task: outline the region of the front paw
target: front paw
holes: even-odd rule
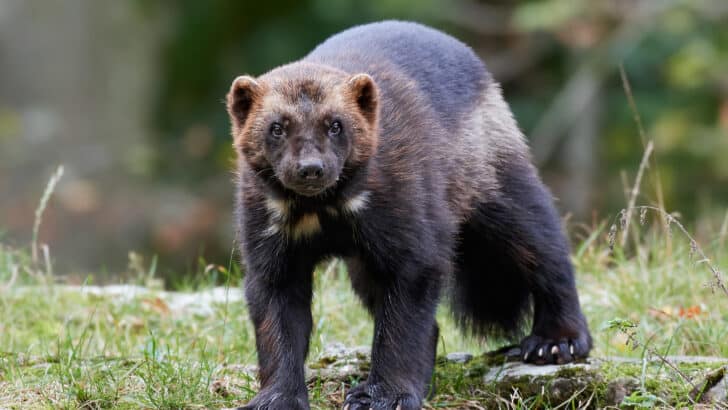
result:
[[[414,395],[409,393],[403,392],[398,393],[394,392],[388,392],[378,384],[371,384],[363,382],[352,388],[347,392],[343,408],[345,410],[417,410],[421,409],[421,400]]]
[[[343,408],[345,410],[368,410],[371,406],[372,399],[369,393],[369,386],[367,382],[361,382],[353,387],[347,392]]]
[[[306,394],[300,395],[293,395],[276,392],[260,392],[254,399],[244,406],[237,408],[237,410],[310,410],[310,408]]]
[[[521,357],[524,362],[538,365],[553,364],[564,364],[586,358],[591,348],[591,342],[588,333],[575,338],[561,337],[552,338],[544,337],[534,334],[527,337],[521,342]]]

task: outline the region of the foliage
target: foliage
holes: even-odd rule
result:
[[[131,292],[125,296],[100,294],[47,281],[47,275],[39,274],[27,252],[2,246],[0,250],[0,284],[8,284],[16,271],[20,273],[10,286],[0,286],[0,407],[29,406],[55,408],[149,408],[216,407],[236,405],[252,397],[257,387],[247,365],[255,363],[253,334],[244,305],[231,295],[239,293],[240,271],[201,262],[196,282],[182,283],[182,298],[189,290],[207,291],[223,277],[226,284],[225,296],[210,302],[209,309],[195,310],[179,308],[171,294],[156,290]],[[692,257],[690,241],[673,236],[671,251],[664,245],[667,238],[659,225],[640,228],[639,251],[629,258],[619,246],[611,250],[604,229],[596,229],[574,252],[580,296],[595,339],[594,357],[614,356],[697,355],[728,356],[728,315],[728,297],[704,285],[713,281],[712,273]],[[367,345],[371,337],[371,322],[351,291],[343,264],[333,263],[317,270],[313,311],[315,323],[310,358],[314,361],[325,346],[338,341],[350,346]],[[441,408],[476,405],[484,400],[503,400],[507,403],[519,402],[525,407],[549,405],[532,397],[511,397],[473,389],[478,380],[477,366],[468,371],[459,366],[440,364],[437,372],[439,392],[429,404]],[[625,399],[625,404],[644,406],[665,395],[665,389],[674,389],[669,405],[689,403],[684,393],[691,387],[680,374],[692,374],[690,369],[675,369],[659,363],[646,368],[635,367],[634,376],[643,378],[643,388]],[[463,351],[476,353],[498,347],[494,340],[483,344],[461,336],[444,308],[438,315],[442,331],[439,354]],[[340,403],[341,385],[311,385],[313,407],[327,408],[332,400]],[[132,255],[132,263],[138,273],[136,283],[150,283],[155,261],[147,264]],[[711,246],[705,251],[716,255],[717,266],[727,267],[728,253]],[[664,374],[673,384],[651,382],[653,376]]]
[[[591,182],[606,181],[606,187],[590,194],[591,204],[604,212],[617,209],[623,201],[620,173],[638,163],[641,147],[620,83],[618,67],[621,63],[632,80],[649,136],[654,137],[668,207],[679,209],[692,221],[699,213],[722,212],[716,205],[728,199],[728,169],[723,159],[728,153],[728,38],[727,11],[716,2],[671,1],[622,3],[555,0],[487,4],[469,1],[448,2],[437,0],[422,2],[377,0],[369,2],[307,0],[303,1],[202,3],[192,1],[176,2],[171,31],[162,59],[157,109],[152,118],[162,131],[160,152],[179,142],[180,135],[201,124],[211,125],[215,143],[206,157],[157,162],[160,175],[194,180],[220,174],[220,169],[228,167],[230,155],[227,120],[220,103],[232,78],[241,73],[260,74],[274,67],[301,57],[329,35],[355,24],[388,18],[413,19],[446,30],[474,46],[482,54],[504,86],[507,97],[536,151],[566,144],[568,128],[580,114],[576,97],[561,101],[563,111],[554,138],[542,135],[544,115],[556,107],[550,106],[584,68],[594,72],[599,106],[596,146],[588,148],[598,171]],[[544,156],[545,173],[551,181],[570,180],[567,151]],[[659,198],[645,197],[645,201],[656,202]],[[209,167],[211,159],[219,168]]]

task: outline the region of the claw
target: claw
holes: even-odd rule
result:
[[[539,348],[538,355],[540,357],[544,356],[543,355],[543,348]]]
[[[573,344],[570,344],[570,353],[573,357],[575,351],[574,346]]]
[[[526,352],[523,357],[523,360],[526,361],[527,361],[529,354],[529,352]]]
[[[347,404],[345,405],[343,410],[349,410],[350,404]]]
[[[558,346],[554,345],[551,350],[551,354],[554,355],[559,353],[559,349]]]

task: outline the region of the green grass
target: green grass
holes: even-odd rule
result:
[[[28,252],[0,245],[0,408],[209,408],[234,407],[251,399],[257,387],[244,365],[255,364],[254,339],[243,302],[219,300],[208,315],[176,311],[151,293],[127,299],[83,294],[58,284],[58,278],[48,276],[42,262],[33,263]],[[705,285],[715,280],[706,263],[698,260],[688,240],[677,234],[668,236],[661,228],[643,228],[644,237],[635,239],[627,252],[619,248],[610,251],[606,231],[596,230],[574,250],[578,287],[595,341],[593,356],[642,356],[648,350],[665,355],[707,355],[728,357],[728,296]],[[337,341],[350,346],[369,344],[373,324],[351,292],[343,264],[322,266],[317,272],[313,306],[314,324],[309,360],[314,360],[326,345]],[[458,366],[444,364],[437,366],[438,394],[427,403],[430,408],[477,408],[478,401],[489,400],[495,404],[498,396],[473,388],[474,378]],[[438,318],[443,330],[438,352],[467,351],[477,353],[496,347],[498,343],[484,344],[461,336],[443,308]],[[185,284],[186,290],[201,290],[223,280],[231,290],[240,286],[240,274],[234,269],[220,267],[202,268],[198,278]],[[343,400],[343,385],[321,383],[309,386],[312,408],[330,408]],[[606,323],[618,317],[637,323],[633,337],[642,344],[635,351],[626,345],[626,333],[607,328]],[[552,406],[531,398],[506,395],[494,406],[527,408]],[[727,251],[718,249],[719,239],[704,250],[715,258],[713,264],[725,272],[728,260]],[[153,283],[150,272],[139,266],[139,282]],[[672,370],[660,366],[659,371],[667,374]]]

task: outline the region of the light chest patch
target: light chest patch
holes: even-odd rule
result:
[[[304,237],[311,236],[321,231],[321,226],[318,214],[314,213],[306,213],[301,216],[293,225],[291,231],[292,237],[296,240]]]
[[[294,212],[295,203],[288,200],[267,198],[264,203],[268,216],[268,227],[261,232],[265,236],[274,236],[279,234],[298,240],[316,235],[322,231],[320,216],[317,212]],[[338,206],[328,205],[323,208],[324,216],[335,218],[341,218],[352,217],[365,209],[369,204],[371,193],[367,191],[363,191],[343,201]]]
[[[367,207],[369,203],[369,199],[371,194],[370,191],[363,191],[352,197],[346,200],[342,208],[347,212],[351,214],[355,214],[361,211]]]
[[[265,201],[265,205],[271,217],[279,222],[287,218],[290,211],[290,202],[286,200],[267,198]]]

